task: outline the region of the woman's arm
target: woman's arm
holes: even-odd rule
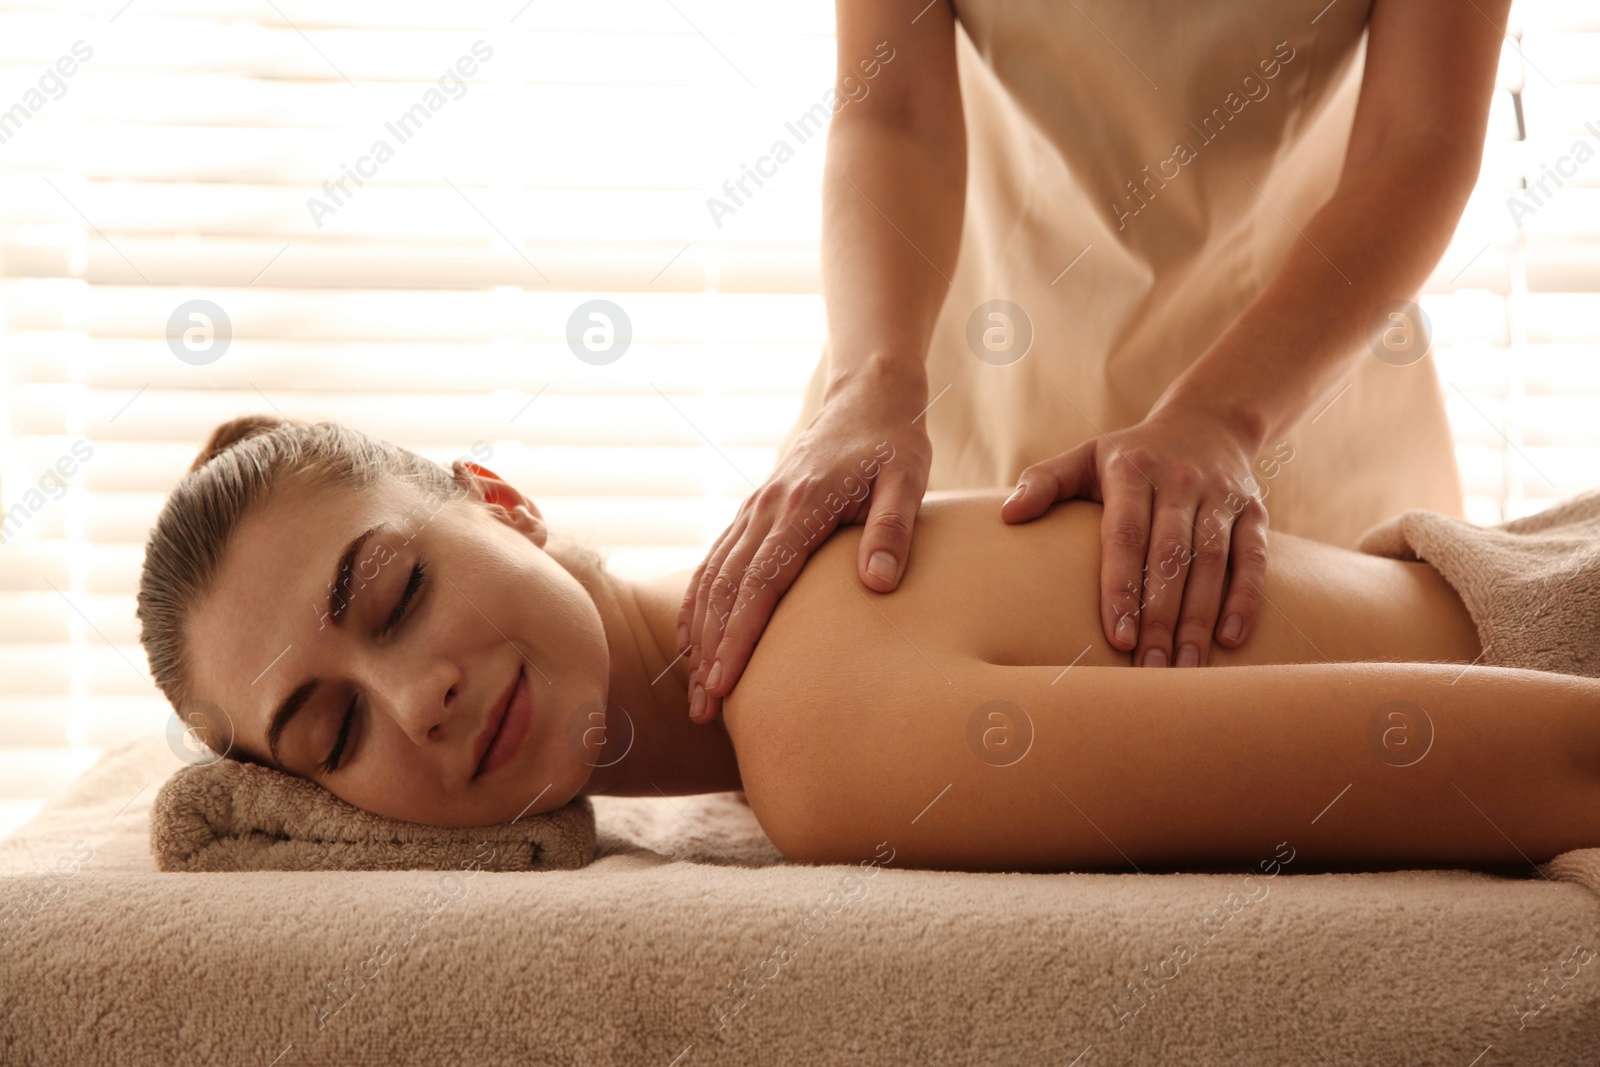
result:
[[[1251,864],[1287,841],[1298,853],[1297,868],[1542,861],[1565,849],[1600,844],[1600,680],[1528,670],[1438,664],[1370,662],[1219,667],[1193,671],[1142,671],[1119,667],[1006,666],[937,656],[867,678],[843,665],[832,677],[818,670],[791,690],[792,705],[763,718],[763,746],[741,764],[753,807],[778,848],[804,862],[856,862],[887,841],[905,866],[980,870],[1159,869],[1163,866]]]
[[[1488,112],[1510,0],[1375,0],[1371,10],[1363,82],[1341,177],[1335,192],[1305,227],[1258,298],[1157,401],[1152,412],[1173,404],[1213,411],[1250,431],[1259,447],[1280,437],[1362,360],[1374,357],[1366,345],[1369,322],[1384,304],[1413,298],[1447,247],[1479,173]]]

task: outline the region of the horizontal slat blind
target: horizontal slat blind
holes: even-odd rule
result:
[[[1557,499],[1600,484],[1600,248],[1600,162],[1574,166],[1575,151],[1600,156],[1600,13],[1590,5],[1553,0],[1518,0],[1512,10],[1480,178],[1448,251],[1419,300],[1433,325],[1439,367],[1467,498],[1468,519],[1492,524],[1540,510]],[[1555,167],[1572,172],[1557,186],[1545,176]],[[1536,188],[1542,177],[1551,196]]]
[[[147,681],[132,603],[145,534],[164,497],[215,423],[247,409],[341,419],[444,461],[489,441],[493,468],[531,492],[554,524],[607,550],[612,568],[635,575],[692,566],[771,466],[824,338],[818,267],[826,108],[818,106],[833,78],[833,4],[670,3],[241,4],[225,0],[15,0],[0,5],[0,400],[0,509],[25,504],[24,520],[0,551],[0,779],[0,834],[111,742],[165,727],[169,711]],[[1584,4],[1523,0],[1513,13],[1479,186],[1424,296],[1473,520],[1497,523],[1600,481],[1600,160],[1582,166],[1518,226],[1507,202],[1584,142],[1600,147],[1600,16]],[[628,354],[604,367],[577,360],[564,339],[569,314],[596,296],[623,306],[634,328]],[[211,366],[184,364],[167,347],[168,315],[195,297],[221,305],[233,326],[232,346]],[[781,138],[796,152],[719,226],[706,203]],[[94,453],[43,498],[40,479],[82,438]],[[477,70],[442,89],[440,79],[465,56]],[[77,59],[71,75],[50,76],[63,56]],[[402,140],[390,127],[409,113],[414,125]]]
[[[531,493],[554,525],[603,549],[613,570],[636,575],[692,566],[771,466],[824,340],[817,258],[827,90],[833,80],[832,5],[610,3],[599,9],[538,4],[260,4],[25,0],[0,6],[0,109],[25,96],[64,54],[79,60],[20,121],[0,122],[0,307],[5,361],[0,503],[18,505],[81,437],[94,451],[0,546],[0,826],[28,814],[105,744],[166,726],[169,710],[147,681],[132,607],[144,537],[163,499],[216,422],[251,409],[342,420],[446,462],[486,440],[494,469]],[[567,346],[568,317],[593,297],[620,304],[633,326],[628,353],[611,365],[586,364]],[[214,365],[190,366],[168,349],[168,315],[195,297],[224,308],[234,339]],[[719,225],[705,202],[782,137],[797,153]],[[785,125],[811,113],[803,143]]]

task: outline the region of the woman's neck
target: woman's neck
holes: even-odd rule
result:
[[[692,571],[685,571],[646,580],[632,580],[608,574],[599,583],[586,583],[602,617],[611,662],[605,743],[600,754],[589,757],[596,766],[583,793],[609,795],[677,795],[734,790],[742,788],[734,749],[721,717],[708,724],[694,724],[688,717],[689,658],[677,646],[677,614]]]

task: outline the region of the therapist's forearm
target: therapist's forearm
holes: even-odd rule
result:
[[[1386,302],[1413,299],[1447,247],[1477,176],[1479,156],[1442,138],[1411,139],[1387,148],[1363,167],[1345,174],[1333,196],[1306,225],[1257,299],[1158,399],[1151,414],[1169,406],[1202,408],[1228,419],[1258,449],[1282,437],[1318,400],[1331,400],[1334,387],[1374,353],[1366,346],[1370,317]]]
[[[927,400],[926,356],[934,325],[955,270],[964,206],[965,184],[965,130],[959,122],[923,133],[911,125],[870,118],[836,119],[830,129],[823,185],[822,275],[830,354],[825,400],[841,388],[864,384],[914,392],[920,405]]]

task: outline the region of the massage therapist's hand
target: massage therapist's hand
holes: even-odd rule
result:
[[[858,575],[868,589],[889,593],[897,587],[907,563],[912,530],[926,487],[933,452],[920,414],[927,401],[926,377],[911,375],[902,379],[857,381],[830,389],[817,413],[769,477],[745,502],[692,576],[679,615],[679,645],[691,644],[691,719],[702,723],[712,721],[739,679],[779,599],[796,578],[810,554],[842,523],[865,523],[858,554]]]
[[[1057,502],[1080,496],[1102,501],[1101,612],[1104,633],[1115,648],[1134,649],[1133,666],[1199,666],[1208,663],[1212,634],[1224,647],[1238,647],[1251,631],[1265,588],[1268,516],[1251,469],[1257,446],[1221,416],[1175,405],[1153,413],[1139,424],[1089,439],[1067,452],[1022,470],[1018,491],[1002,505],[1002,519],[1011,523],[1033,520]]]

